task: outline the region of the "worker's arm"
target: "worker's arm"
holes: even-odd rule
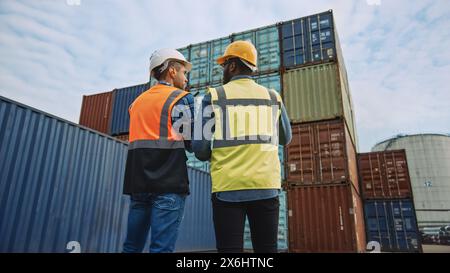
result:
[[[211,142],[212,136],[215,130],[214,112],[206,110],[207,109],[211,110],[211,96],[208,92],[202,100],[201,105],[195,116],[195,131],[193,135],[192,149],[198,159],[202,161],[206,161],[210,160],[211,156]],[[207,131],[205,135],[205,127],[208,132]],[[208,127],[204,126],[208,123]],[[207,129],[211,126],[211,130]]]
[[[287,112],[283,103],[281,101],[281,113],[279,123],[279,134],[280,132],[279,140],[279,144],[282,145],[287,145],[291,142],[292,138],[292,134],[289,117],[288,118]]]
[[[189,93],[178,101],[173,108],[172,113],[172,123],[173,125],[177,123],[182,122],[183,126],[180,127],[180,132],[184,138],[185,148],[188,152],[192,152],[191,142],[193,133],[194,125],[193,118],[194,120],[194,108],[195,106],[194,101],[194,97]],[[183,128],[188,128],[185,126],[190,126],[190,130],[183,132]]]

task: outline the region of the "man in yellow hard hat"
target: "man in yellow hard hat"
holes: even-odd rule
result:
[[[251,77],[257,70],[257,51],[251,42],[243,41],[235,41],[227,47],[223,56],[216,60],[223,68],[223,86],[209,89],[195,118],[195,134],[192,147],[196,157],[203,161],[211,160],[213,218],[218,252],[242,252],[245,220],[248,216],[252,238],[252,244],[255,252],[272,253],[277,251],[277,242],[279,211],[279,201],[278,197],[281,186],[280,164],[278,154],[278,144],[285,145],[291,141],[291,127],[281,97],[276,91],[268,89],[256,83]],[[198,132],[202,132],[199,140]]]

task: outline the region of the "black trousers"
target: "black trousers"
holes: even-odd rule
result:
[[[255,253],[277,253],[277,244],[279,213],[279,197],[269,199],[243,202],[225,202],[218,199],[215,194],[212,194],[213,217],[216,240],[216,246],[219,253],[238,253],[243,252],[243,244],[245,221],[247,215],[250,227],[253,249]]]

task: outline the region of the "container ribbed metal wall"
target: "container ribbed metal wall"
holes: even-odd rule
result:
[[[0,252],[65,252],[68,241],[79,241],[83,252],[109,252],[119,250],[126,227],[125,214],[128,205],[121,193],[124,165],[126,159],[127,145],[111,138],[77,126],[73,124],[8,100],[0,98],[0,221]]]
[[[450,225],[450,136],[446,135],[430,134],[421,134],[419,135],[399,136],[382,142],[374,146],[372,151],[379,151],[405,149],[406,151],[408,165],[417,216],[419,227],[432,226]]]
[[[129,107],[138,96],[147,90],[151,87],[151,83],[146,83],[138,85],[114,90],[114,102],[112,112],[110,131],[109,134],[112,135],[118,135],[128,133],[129,129],[129,113],[128,111]]]
[[[335,49],[340,47],[335,30],[332,11],[325,12],[284,22],[281,25],[281,29],[283,65],[288,68],[311,63],[324,62],[336,59],[337,55]]]
[[[125,235],[129,201],[128,197],[121,195],[128,144],[7,99],[0,97],[0,252],[67,252],[66,246],[69,241],[78,241],[81,246],[81,252],[120,252]],[[205,251],[215,249],[215,243],[210,200],[211,183],[209,174],[190,168],[188,172],[190,180],[191,195],[187,198],[185,215],[180,230],[179,239],[176,247],[176,251]]]
[[[422,248],[421,244],[420,235],[418,230],[416,216],[413,203],[411,199],[391,199],[389,200],[366,200],[364,206],[366,225],[367,241],[375,241],[381,243],[381,251],[386,252],[422,252]]]

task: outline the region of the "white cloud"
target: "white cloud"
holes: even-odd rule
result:
[[[246,0],[214,1],[131,1],[81,0],[79,5],[68,5],[67,0],[20,1],[2,0],[0,7],[0,94],[70,120],[77,122],[83,94],[91,94],[148,81],[148,58],[152,51],[160,47],[180,47],[229,35],[234,32],[238,32],[331,9],[334,10],[353,95],[361,150],[366,151],[378,140],[400,133],[450,132],[450,93],[448,89],[447,78],[450,73],[449,28],[450,3],[446,0],[396,1],[362,0],[270,1],[266,0],[256,1]]]

